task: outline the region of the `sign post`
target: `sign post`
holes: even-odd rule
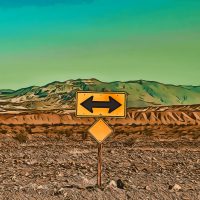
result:
[[[98,187],[101,187],[102,162],[102,144],[105,139],[113,132],[113,129],[100,117],[112,117],[125,118],[126,114],[126,94],[123,92],[87,92],[79,91],[81,92],[77,92],[76,99],[77,102],[76,107],[76,116],[79,117],[96,117],[100,118],[90,127],[88,131],[94,138],[97,141],[98,145],[98,164],[97,183]]]
[[[97,174],[97,184],[100,188],[101,187],[101,183],[102,165],[102,144],[105,139],[113,132],[112,128],[102,119],[100,119],[94,123],[89,129],[88,131],[94,138],[97,141],[98,145],[98,165],[97,169],[98,173]]]
[[[101,180],[102,166],[102,143],[99,143],[98,146],[98,169],[97,184],[100,188],[101,186]]]

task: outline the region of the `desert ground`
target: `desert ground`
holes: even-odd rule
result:
[[[79,124],[75,125],[65,125],[59,124],[55,125],[45,124],[41,125],[27,124],[0,124],[0,199],[3,200],[41,200],[58,200],[56,199],[77,200],[85,199],[92,200],[116,200],[114,199],[123,200],[129,199],[138,200],[196,200],[200,199],[200,125],[178,125],[174,124],[164,125],[124,125],[116,124],[111,126],[115,131],[103,144],[103,159],[102,188],[96,187],[97,177],[97,142],[86,132],[90,125]]]

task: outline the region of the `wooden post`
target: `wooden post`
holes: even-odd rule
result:
[[[101,180],[102,166],[102,145],[100,142],[98,145],[98,171],[97,180],[97,184],[100,189],[101,186]]]

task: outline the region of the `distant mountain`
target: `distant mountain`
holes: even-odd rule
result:
[[[2,94],[6,94],[14,92],[14,90],[8,89],[4,89],[0,90],[0,96]]]
[[[62,109],[75,109],[75,97],[76,91],[80,90],[85,91],[123,91],[127,92],[128,96],[128,101],[127,103],[128,107],[146,107],[151,106],[174,105],[187,105],[200,104],[200,86],[178,86],[160,83],[152,81],[147,81],[143,80],[122,82],[118,81],[112,82],[102,82],[98,80],[94,79],[79,79],[75,80],[68,80],[64,82],[53,82],[41,87],[37,86],[33,86],[16,90],[0,90],[0,110],[29,109],[43,110]]]

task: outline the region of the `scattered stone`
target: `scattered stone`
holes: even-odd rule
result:
[[[54,188],[54,196],[58,196],[62,194],[63,190],[63,188],[59,189],[59,190],[56,188]]]
[[[36,185],[38,184],[32,183],[34,184],[30,184],[30,188],[33,188],[31,189],[36,190],[38,186]]]
[[[26,177],[30,175],[29,174],[27,171],[25,174]]]
[[[36,188],[39,189],[43,189],[43,187],[44,186],[40,185]]]
[[[49,189],[47,185],[39,185],[37,188],[37,189],[42,190],[48,190]]]
[[[54,162],[54,160],[50,158],[49,157],[47,164],[53,164]]]
[[[113,180],[111,180],[109,184],[109,187],[113,187],[116,188],[117,187],[117,183]]]
[[[101,189],[96,186],[97,179],[96,175],[97,153],[96,144],[92,139],[81,143],[78,137],[82,137],[78,133],[75,140],[58,141],[50,138],[43,143],[43,137],[36,135],[33,136],[40,139],[35,139],[26,143],[26,146],[22,147],[19,143],[6,143],[1,141],[2,145],[0,153],[0,199],[38,199],[51,200],[78,199],[91,200],[96,199],[103,200],[148,199],[172,199],[195,200],[200,199],[199,186],[199,156],[199,142],[191,141],[187,141],[187,146],[183,140],[174,142],[153,141],[137,142],[134,147],[125,145],[121,145],[126,141],[126,135],[122,134],[118,136],[119,142],[105,143],[104,149],[105,153],[103,161],[102,181],[102,185]],[[180,151],[177,155],[176,148],[187,148],[187,151]],[[71,149],[79,149],[75,154],[70,154]],[[132,134],[127,137],[136,137],[136,134]],[[164,168],[163,173],[160,173],[160,167]],[[61,128],[56,126],[49,130],[53,132],[53,128]],[[148,169],[148,173],[143,171],[143,169]],[[109,153],[113,148],[114,154]],[[163,136],[167,132],[163,130]],[[83,153],[76,153],[81,150]],[[194,131],[199,133],[199,129]],[[167,134],[171,134],[169,129]],[[85,149],[89,150],[85,154]],[[73,125],[72,129],[77,127]],[[35,165],[33,161],[37,162]]]
[[[181,190],[181,186],[180,186],[177,184],[173,185],[175,186],[169,186],[169,189],[172,191],[177,191]]]
[[[60,191],[58,192],[62,194],[64,190],[64,188],[60,188],[58,191]]]
[[[66,192],[62,195],[65,197],[69,196],[68,195],[68,193]]]
[[[58,172],[58,177],[63,177],[64,175],[63,171],[62,173],[61,171],[59,174]]]
[[[131,184],[129,185],[131,189],[137,189],[137,186],[133,184]]]
[[[111,154],[114,154],[116,152],[113,150],[111,150]]]
[[[118,179],[117,182],[117,187],[120,189],[124,189],[124,184],[121,179]]]
[[[151,189],[148,185],[147,187],[146,185],[145,190],[150,191]]]
[[[16,181],[16,175],[14,173],[14,175],[11,179],[13,180],[11,181]]]
[[[26,162],[27,165],[33,165],[37,163],[37,160],[36,159]]]

